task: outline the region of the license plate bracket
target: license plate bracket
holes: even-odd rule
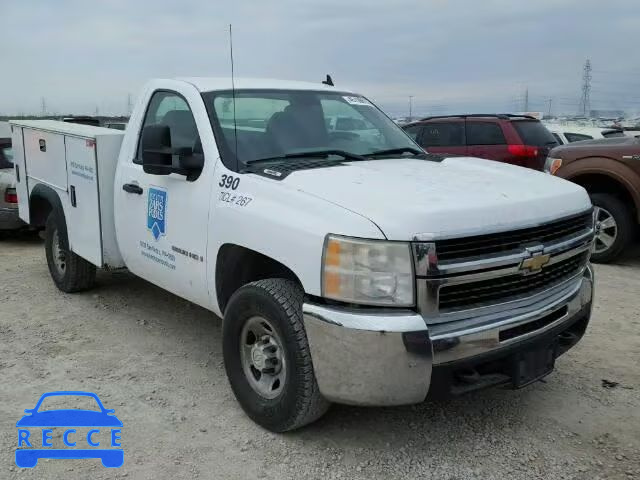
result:
[[[517,389],[522,388],[546,376],[554,370],[557,353],[557,341],[552,343],[539,345],[518,353],[513,356],[512,365],[512,377],[513,387]]]

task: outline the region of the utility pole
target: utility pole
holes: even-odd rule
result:
[[[47,109],[46,108],[46,101],[44,97],[41,97],[41,115],[42,117],[46,116]]]
[[[410,95],[409,98],[409,116],[408,118],[410,123],[412,120],[412,100],[414,96],[412,95]]]
[[[592,78],[591,73],[592,67],[589,59],[587,59],[583,68],[583,75],[582,92],[580,104],[583,116],[587,116],[590,111],[590,102],[591,80]]]
[[[97,106],[95,107],[94,116],[97,117],[99,116],[99,107]]]
[[[525,90],[524,99],[524,107],[523,111],[526,112],[530,111],[529,110],[529,95],[528,86]]]
[[[129,93],[127,97],[127,112],[126,110],[127,116],[130,116],[132,112],[133,105],[132,98],[131,94]]]
[[[551,117],[552,105],[552,100],[554,100],[550,97],[548,100],[548,116]]]

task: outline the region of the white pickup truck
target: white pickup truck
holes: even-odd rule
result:
[[[253,420],[274,432],[294,429],[321,417],[331,402],[386,406],[423,402],[424,398],[456,395],[496,384],[519,389],[551,372],[556,358],[580,341],[590,319],[594,281],[589,259],[594,234],[592,208],[587,192],[575,184],[542,173],[486,160],[428,155],[364,96],[328,85],[268,80],[236,80],[234,90],[230,79],[190,78],[152,81],[144,88],[125,132],[51,121],[12,121],[20,215],[27,223],[46,228],[45,248],[50,274],[58,288],[68,293],[93,287],[96,268],[124,269],[223,317],[223,355],[228,378],[239,403]],[[355,119],[351,124],[368,124],[367,135],[326,127],[334,117]]]

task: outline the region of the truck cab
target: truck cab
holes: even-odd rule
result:
[[[96,268],[127,268],[133,273],[222,317],[224,364],[234,395],[250,417],[273,432],[295,429],[320,417],[332,402],[360,405],[398,405],[422,402],[426,397],[457,395],[497,384],[520,388],[552,372],[557,357],[578,343],[590,319],[593,279],[589,258],[594,232],[592,206],[584,189],[561,179],[519,167],[474,158],[427,154],[364,95],[327,85],[269,80],[189,78],[151,81],[142,90],[125,132],[95,127],[13,122],[14,138],[25,145],[18,153],[20,213],[24,220],[47,226],[45,247],[51,276],[61,291],[81,291],[93,286]],[[60,148],[42,152],[40,140]],[[341,128],[330,128],[339,117]]]

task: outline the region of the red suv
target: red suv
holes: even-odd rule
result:
[[[540,121],[533,117],[527,116],[503,114],[475,114],[471,115],[456,115],[431,117],[403,126],[406,132],[420,145],[430,153],[441,153],[462,155],[489,159],[542,170],[549,150],[558,145],[555,138]]]

